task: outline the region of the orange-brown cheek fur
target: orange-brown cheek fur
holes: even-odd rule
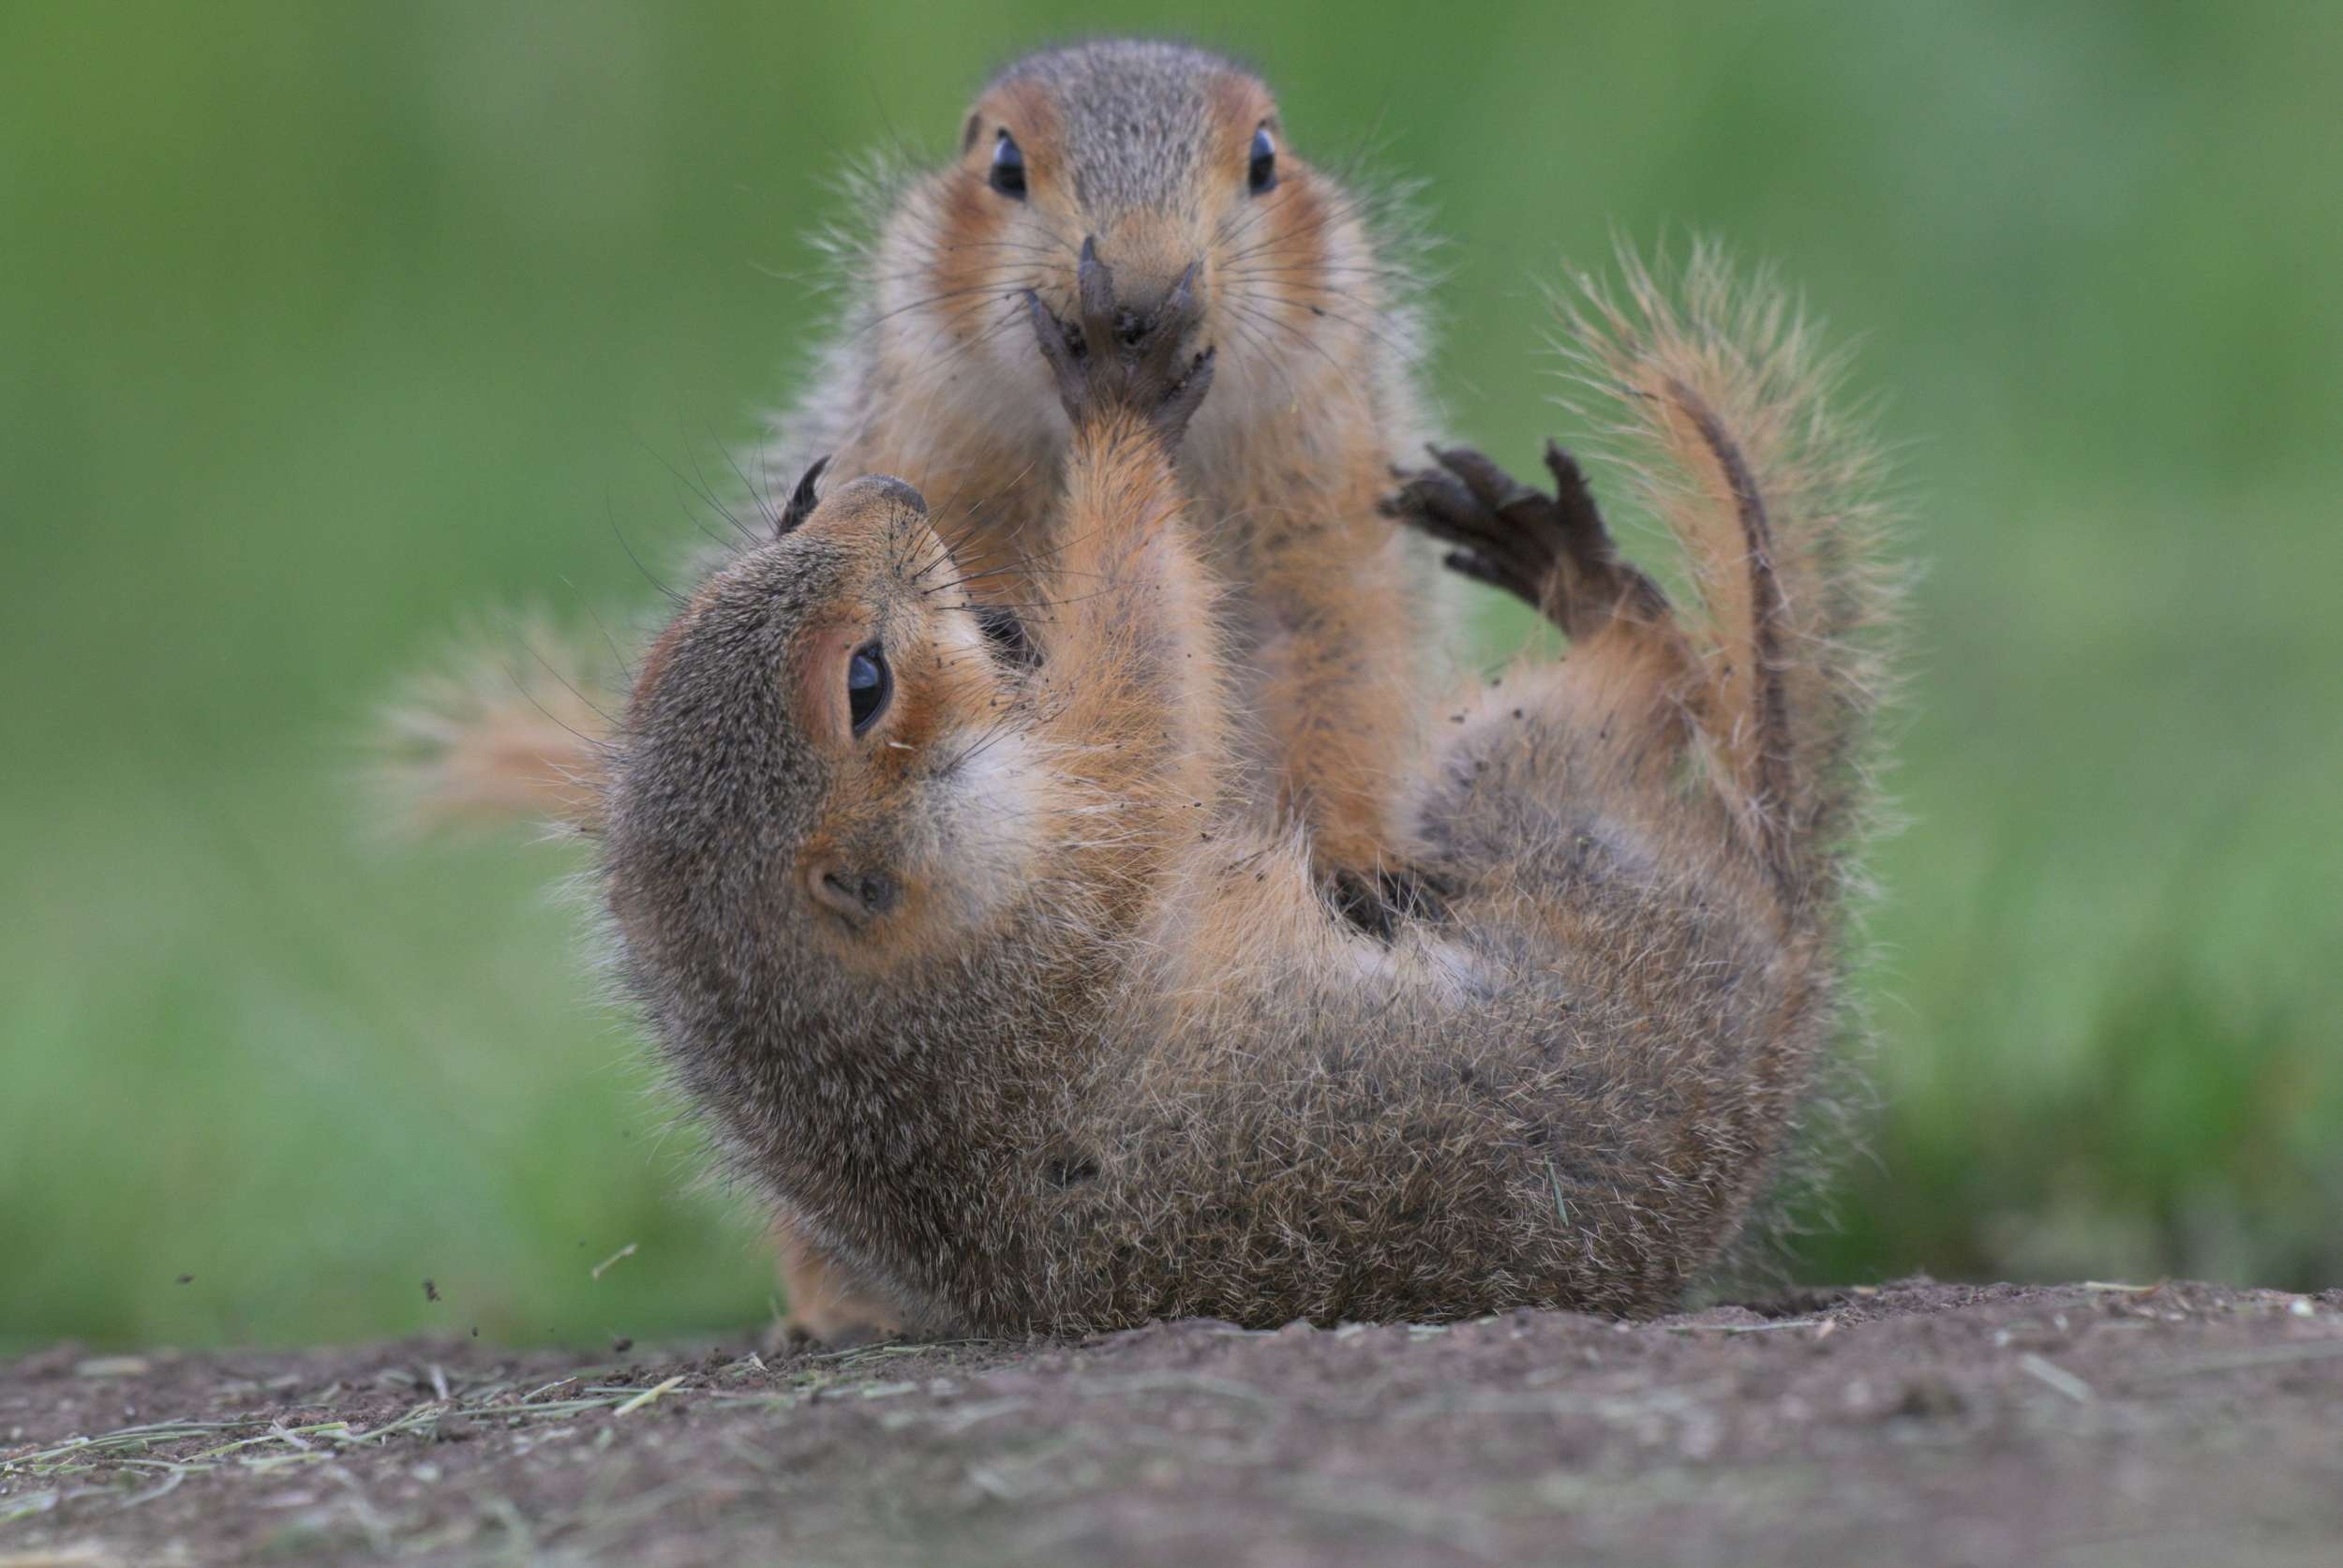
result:
[[[1319,282],[1329,263],[1330,213],[1322,187],[1308,168],[1289,160],[1276,187],[1261,200],[1271,204],[1249,246],[1260,247],[1238,266],[1256,275],[1247,293],[1277,308],[1281,318],[1299,325],[1318,310],[1324,289]]]
[[[909,957],[949,936],[940,924],[949,867],[921,862],[918,825],[939,802],[920,799],[933,750],[988,721],[1001,697],[981,655],[950,653],[934,646],[932,628],[896,671],[896,689],[887,712],[863,737],[851,738],[820,816],[798,853],[797,874],[802,886],[825,861],[890,874],[901,891],[896,906],[859,932],[834,918],[822,921],[832,948],[854,963],[882,966]]]
[[[1007,217],[1005,199],[989,188],[982,176],[956,172],[948,179],[942,202],[929,282],[942,310],[952,322],[976,321],[1000,278],[1001,239]]]
[[[782,678],[789,684],[788,706],[814,750],[835,757],[848,753],[853,739],[844,689],[846,660],[869,637],[866,626],[836,620],[809,624],[799,635],[796,656],[790,660]]]
[[[1281,148],[1279,183],[1264,195],[1255,196],[1246,188],[1246,176],[1254,132],[1265,127],[1278,136],[1276,110],[1260,82],[1233,71],[1212,78],[1205,89],[1211,132],[1202,165],[1208,184],[1206,236],[1229,235],[1209,260],[1208,280],[1216,296],[1229,289],[1259,306],[1291,293],[1305,274],[1269,271],[1319,252],[1299,250],[1289,241],[1268,246],[1299,220],[1315,228],[1316,207],[1306,213],[1295,210],[1295,166]]]
[[[1246,168],[1253,133],[1266,124],[1275,127],[1276,115],[1274,106],[1258,82],[1236,73],[1223,73],[1211,78],[1205,88],[1211,137],[1205,168],[1239,172]]]
[[[909,755],[877,741],[835,771],[821,815],[799,847],[794,872],[797,897],[811,898],[813,880],[825,866],[842,866],[857,874],[879,873],[893,878],[899,889],[898,903],[860,929],[826,911],[813,908],[814,927],[833,952],[857,964],[876,964],[903,952],[903,933],[919,930],[932,890],[917,867],[905,863],[902,841],[909,798],[906,777]]]
[[[1022,284],[1030,254],[1008,241],[1022,204],[990,187],[989,170],[1000,131],[1007,128],[1025,156],[1029,184],[1027,202],[1047,203],[1055,190],[1049,172],[1061,165],[1058,120],[1046,96],[1031,84],[1012,84],[980,101],[971,117],[975,132],[960,166],[946,176],[928,280],[948,321],[964,332],[979,330],[1001,296]]]

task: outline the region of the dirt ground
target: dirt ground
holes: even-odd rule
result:
[[[1452,1325],[1246,1333],[1209,1322],[1176,1322],[1081,1343],[964,1343],[761,1357],[739,1347],[627,1353],[602,1365],[435,1340],[305,1353],[94,1356],[67,1345],[0,1366],[0,1564],[367,1561],[615,1562],[1315,1564],[1456,1563],[2332,1564],[2343,1561],[2343,1291],[2312,1297],[2203,1286],[1960,1287],[1917,1282],[1729,1307],[1638,1324],[1534,1311]]]

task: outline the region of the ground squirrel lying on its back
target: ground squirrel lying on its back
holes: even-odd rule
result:
[[[1181,454],[1191,522],[1216,590],[1197,603],[1229,628],[1230,743],[1247,762],[1227,784],[1254,799],[1256,814],[1306,824],[1314,865],[1333,897],[1362,918],[1377,919],[1400,859],[1391,811],[1423,739],[1414,728],[1446,679],[1440,646],[1445,596],[1422,544],[1376,510],[1394,464],[1423,450],[1416,364],[1422,340],[1406,268],[1370,227],[1368,202],[1286,149],[1276,106],[1259,79],[1221,57],[1167,42],[1108,40],[1047,51],[1016,62],[989,83],[963,124],[957,160],[915,178],[868,183],[855,193],[872,239],[844,257],[847,308],[835,338],[762,467],[784,489],[816,454],[830,454],[835,473],[895,473],[923,491],[991,639],[1012,658],[1037,651],[1007,644],[1066,541],[1055,520],[1068,427],[1023,320],[1025,291],[1070,312],[1085,244],[1113,268],[1124,298],[1110,329],[1120,335],[1179,286],[1190,291],[1219,354],[1216,392]],[[527,650],[492,651],[473,678],[446,681],[398,713],[405,788],[426,815],[500,819],[541,815],[590,826],[608,709],[590,660],[562,668],[560,645],[537,637]],[[825,1338],[874,1318],[800,1240],[780,1238],[792,1320]]]
[[[1867,638],[1882,609],[1863,455],[1828,418],[1803,331],[1773,300],[1736,305],[1712,262],[1695,264],[1678,307],[1634,273],[1626,304],[1578,322],[1591,374],[1651,449],[1652,503],[1689,556],[1693,618],[1618,556],[1575,466],[1557,451],[1548,498],[1462,450],[1401,484],[1389,511],[1455,547],[1451,564],[1541,605],[1572,638],[1567,661],[1534,661],[1440,709],[1440,743],[1394,799],[1397,844],[1441,894],[1373,935],[1328,907],[1305,853],[1250,809],[1232,747],[1235,637],[1207,615],[1214,517],[1190,489],[1183,435],[1207,428],[1231,366],[1199,351],[1207,310],[1177,288],[1134,300],[1092,259],[1067,309],[1044,293],[1027,306],[1073,430],[1052,538],[1012,639],[992,635],[965,563],[908,484],[873,476],[799,495],[774,538],[716,567],[647,655],[603,776],[601,874],[625,974],[672,1068],[739,1171],[855,1281],[920,1331],[1082,1331],[1192,1313],[1247,1322],[1446,1318],[1530,1304],[1629,1313],[1664,1309],[1732,1238],[1784,1142],[1818,1057],[1840,1023],[1844,908],[1866,802],[1863,747],[1877,674]]]

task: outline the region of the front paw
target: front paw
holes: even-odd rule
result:
[[[1112,271],[1097,255],[1094,240],[1084,240],[1078,275],[1078,307],[1072,322],[1059,318],[1030,290],[1025,298],[1040,351],[1053,372],[1067,416],[1078,426],[1117,414],[1130,414],[1155,431],[1170,446],[1176,447],[1212,381],[1215,349],[1190,353],[1188,346],[1202,320],[1201,304],[1195,292],[1196,269],[1191,266],[1158,306],[1144,319],[1116,308]]]

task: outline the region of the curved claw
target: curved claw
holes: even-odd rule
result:
[[[1201,262],[1191,262],[1175,280],[1147,322],[1149,331],[1179,336],[1192,328],[1199,306],[1196,287],[1201,269]]]
[[[1079,261],[1077,281],[1082,330],[1089,345],[1100,351],[1111,342],[1114,319],[1113,270],[1098,256],[1095,235],[1084,239]]]
[[[1441,468],[1400,472],[1401,485],[1390,500],[1389,515],[1411,523],[1447,542],[1472,546],[1477,552],[1501,536],[1495,515],[1455,476]]]
[[[1556,480],[1559,492],[1586,491],[1589,485],[1583,470],[1573,455],[1553,439],[1549,437],[1544,443],[1544,461]]]
[[[1042,303],[1037,291],[1028,289],[1023,293],[1040,353],[1052,369],[1062,397],[1070,402],[1081,394],[1084,377],[1081,351],[1068,338],[1064,323]]]
[[[1212,382],[1217,347],[1208,347],[1195,356],[1185,375],[1165,397],[1154,414],[1155,425],[1173,443],[1183,435]]]
[[[1582,553],[1599,548],[1615,555],[1615,549],[1583,470],[1571,453],[1550,438],[1545,442],[1544,460],[1555,482],[1557,521]]]
[[[1492,512],[1501,514],[1526,503],[1551,505],[1547,499],[1517,480],[1484,455],[1473,449],[1426,447],[1436,461],[1461,480],[1479,502]]]
[[[1506,575],[1476,552],[1460,549],[1447,552],[1442,556],[1443,564],[1447,569],[1489,587],[1509,591],[1514,588]]]
[[[1028,309],[1028,315],[1044,355],[1053,363],[1063,357],[1070,357],[1070,348],[1058,319],[1042,302],[1037,290],[1027,289],[1022,293]]]
[[[1145,323],[1139,346],[1145,376],[1166,378],[1179,366],[1202,315],[1192,284],[1198,269],[1192,263]]]

